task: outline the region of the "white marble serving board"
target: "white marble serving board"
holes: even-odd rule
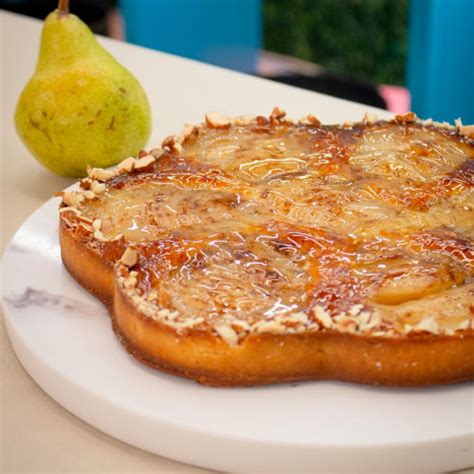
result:
[[[62,266],[58,242],[57,213],[58,199],[53,199],[45,204],[26,221],[9,245],[3,260],[3,298],[7,330],[18,358],[35,381],[55,400],[77,416],[99,429],[125,442],[151,452],[180,461],[215,469],[230,471],[296,472],[301,471],[351,471],[355,468],[381,472],[429,470],[437,472],[466,467],[472,464],[473,448],[473,386],[468,384],[422,389],[383,389],[329,381],[298,383],[256,388],[220,389],[201,386],[194,382],[161,373],[144,366],[130,357],[113,334],[107,312],[103,306],[76,283]]]

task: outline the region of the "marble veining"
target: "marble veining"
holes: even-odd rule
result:
[[[79,313],[82,315],[94,316],[106,312],[105,308],[97,304],[90,304],[82,302],[68,296],[52,293],[46,290],[41,290],[29,287],[27,287],[22,293],[9,295],[4,298],[5,302],[16,309],[22,309],[34,307],[38,307],[47,310],[51,310],[72,313]]]
[[[8,247],[8,252],[10,253],[21,254],[25,254],[29,253],[28,248],[27,250],[24,246],[11,242]]]

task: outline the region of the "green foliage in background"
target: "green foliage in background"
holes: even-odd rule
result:
[[[408,29],[408,0],[264,0],[264,40],[266,49],[280,53],[298,57],[324,66],[329,72],[378,83],[403,84],[404,80]]]

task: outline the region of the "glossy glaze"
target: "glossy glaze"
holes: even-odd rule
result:
[[[112,180],[102,198],[90,203],[85,210],[85,217],[102,219],[102,231],[109,239],[123,233],[125,239],[136,242],[142,249],[139,271],[139,288],[146,293],[156,289],[159,305],[211,321],[238,319],[249,323],[283,314],[302,311],[312,317],[312,309],[317,303],[331,314],[339,314],[360,303],[369,311],[384,310],[391,325],[403,324],[390,318],[403,306],[443,297],[460,288],[471,288],[474,276],[473,143],[451,131],[417,124],[380,123],[349,128],[273,123],[263,120],[258,124],[218,129],[203,127],[185,141],[179,157],[166,153],[150,171]],[[470,312],[468,301],[460,310]]]

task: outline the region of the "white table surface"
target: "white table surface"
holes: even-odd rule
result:
[[[41,390],[22,368],[14,354],[1,323],[0,328],[1,372],[1,407],[0,472],[94,473],[123,472],[132,473],[211,472],[165,459],[129,446],[106,435],[91,427],[66,411]],[[146,90],[153,110],[154,125],[150,145],[159,143],[162,138],[180,130],[185,122],[200,122],[207,111],[218,111],[225,114],[268,114],[276,104],[297,118],[311,112],[324,122],[335,122],[359,119],[370,107],[270,82],[108,39],[100,38],[101,43],[124,65],[133,71]],[[16,135],[13,122],[13,113],[18,96],[35,68],[42,22],[0,11],[1,53],[1,203],[0,253],[28,215],[51,197],[52,193],[71,184],[72,180],[53,175],[39,165],[31,156]]]

